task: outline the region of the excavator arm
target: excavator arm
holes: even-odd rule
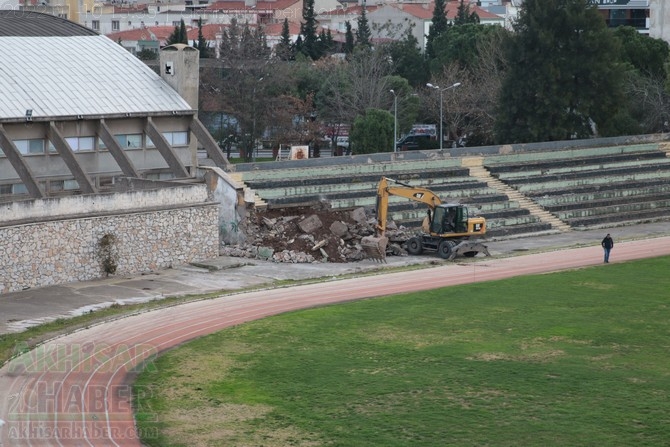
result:
[[[388,238],[385,233],[387,224],[389,199],[390,196],[398,196],[426,204],[432,210],[441,203],[440,198],[434,193],[426,188],[414,187],[396,180],[385,177],[382,177],[378,185],[376,209],[377,223],[376,225],[377,235],[364,237],[361,241],[364,250],[370,258],[382,261],[386,260],[386,248],[388,244]]]
[[[385,235],[388,216],[388,205],[390,196],[398,196],[426,204],[431,210],[442,203],[440,198],[434,193],[426,188],[418,187],[413,187],[396,180],[385,177],[383,177],[379,183],[377,193],[377,205],[376,209],[377,219],[377,223],[376,227],[381,237]],[[391,181],[394,185],[390,185]]]

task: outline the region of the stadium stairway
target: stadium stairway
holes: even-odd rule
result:
[[[528,210],[532,216],[536,216],[538,220],[561,232],[565,232],[570,230],[570,226],[564,223],[554,215],[547,211],[539,205],[523,195],[515,189],[507,185],[493,176],[483,165],[483,157],[465,157],[462,161],[462,165],[469,168],[470,175],[485,182],[494,189],[505,194],[510,200],[518,202],[520,206]]]

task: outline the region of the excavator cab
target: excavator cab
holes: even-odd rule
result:
[[[430,233],[433,235],[439,235],[456,234],[465,236],[480,235],[485,234],[485,219],[481,218],[469,218],[468,209],[466,206],[458,204],[442,204],[435,207],[432,214],[432,220],[430,226]]]

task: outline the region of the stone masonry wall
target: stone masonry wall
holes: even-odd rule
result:
[[[105,234],[114,235],[116,241],[111,248],[117,259],[116,275],[134,274],[210,258],[218,257],[218,204],[206,203],[169,209],[94,217],[76,218],[10,226],[0,228],[0,294],[29,288],[96,279],[106,276],[99,251],[99,242]]]

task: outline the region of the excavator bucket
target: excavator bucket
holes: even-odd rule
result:
[[[361,244],[365,253],[366,253],[367,257],[381,262],[385,262],[386,258],[386,248],[389,241],[388,237],[384,236],[379,237],[373,236],[366,236],[361,239]]]
[[[474,241],[465,240],[454,246],[448,259],[453,260],[457,256],[475,257],[478,253],[482,253],[486,256],[490,256],[487,246],[480,242]]]

